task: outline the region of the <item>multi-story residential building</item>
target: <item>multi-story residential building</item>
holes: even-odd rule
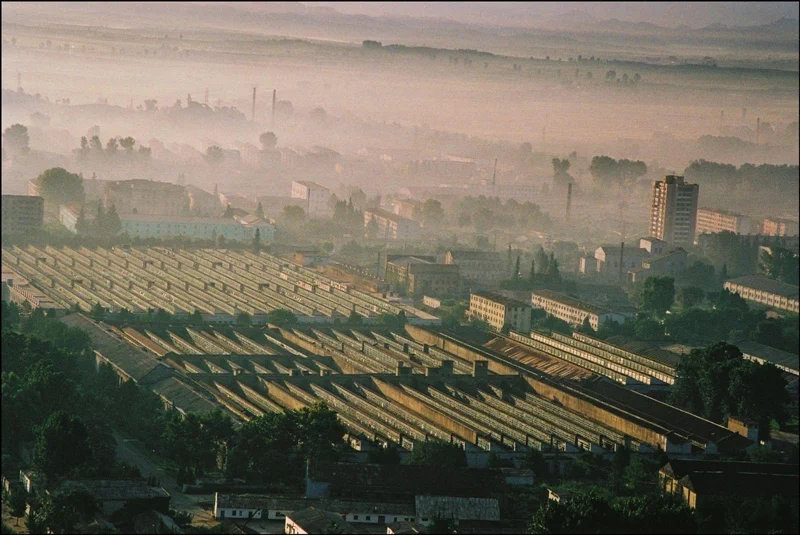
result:
[[[778,218],[765,218],[761,224],[761,230],[762,234],[773,236],[797,236],[799,233],[799,225],[798,221]]]
[[[655,181],[653,185],[649,235],[665,241],[673,245],[691,245],[694,239],[697,215],[697,206],[699,191],[699,185],[684,183],[684,176],[667,175],[663,181]]]
[[[248,241],[253,239],[258,228],[261,245],[271,243],[274,238],[274,227],[263,220],[256,224],[244,224],[233,219],[186,217],[170,217],[136,214],[120,215],[122,232],[131,236],[144,237],[157,237],[182,236],[193,239],[213,239],[217,237],[223,237],[227,240]]]
[[[681,248],[677,248],[666,253],[650,257],[642,261],[641,267],[630,269],[627,273],[629,282],[637,282],[652,276],[673,276],[685,270],[688,256],[686,251]]]
[[[452,296],[458,293],[460,284],[459,265],[436,264],[434,257],[427,257],[396,255],[388,255],[385,267],[385,276],[387,280],[405,285],[409,293],[415,295]]]
[[[367,228],[373,220],[378,229],[377,237],[388,239],[415,239],[419,236],[420,226],[418,222],[410,219],[405,218],[382,209],[377,208],[364,211],[364,224]]]
[[[719,209],[705,208],[697,209],[696,234],[709,233],[718,233],[724,231],[728,231],[737,234],[748,234],[753,230],[751,227],[752,222],[751,218],[740,214]]]
[[[573,325],[580,326],[588,317],[589,323],[594,330],[607,321],[614,321],[621,324],[631,314],[616,312],[582,301],[560,293],[547,290],[537,290],[530,296],[534,308],[542,309],[547,313]]]
[[[44,199],[39,196],[17,195],[2,195],[2,235],[8,235],[23,234],[27,232],[39,230],[43,227],[44,219]]]
[[[512,329],[524,333],[530,332],[531,326],[531,307],[527,303],[492,292],[477,292],[470,295],[470,304],[467,314],[470,319],[475,318],[485,321],[495,330],[500,331],[507,325]]]
[[[107,182],[104,189],[103,204],[107,211],[113,204],[118,214],[130,214],[164,216],[183,216],[189,213],[190,200],[184,187],[170,183],[136,179],[131,180]]]
[[[784,283],[759,275],[748,275],[729,280],[724,283],[724,288],[731,292],[739,294],[743,299],[778,309],[798,313],[798,286]]]
[[[499,253],[490,251],[476,251],[450,250],[445,253],[444,263],[449,264],[458,265],[461,276],[469,281],[490,285],[496,284],[506,277],[506,265],[502,257]]]
[[[312,181],[292,181],[291,197],[297,199],[301,199],[305,201],[303,208],[308,215],[329,215],[332,211],[328,204],[331,197],[330,191],[322,185]]]

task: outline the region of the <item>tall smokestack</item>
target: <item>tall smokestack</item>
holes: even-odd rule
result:
[[[620,256],[619,269],[619,280],[622,281],[623,277],[623,273],[624,251],[624,242],[625,241],[621,242]]]
[[[207,89],[206,87],[204,99],[204,104],[207,105],[208,105],[209,91],[208,87]]]
[[[272,108],[272,124],[274,127],[275,118],[276,98],[276,89],[273,89]]]
[[[742,115],[741,119],[743,122],[746,118],[747,113],[747,109],[748,108],[744,107],[742,109]]]
[[[760,118],[761,117],[757,118],[756,136],[755,143],[758,144],[759,144],[760,131]]]
[[[382,252],[378,251],[378,260],[376,270],[376,278],[380,278],[380,267],[381,257],[381,253]]]
[[[20,90],[22,86],[21,85],[21,75],[20,71],[17,71],[17,86],[18,90]]]
[[[566,214],[566,221],[569,221],[570,215],[571,206],[571,202],[572,188],[573,184],[570,182],[568,185],[567,195]]]
[[[251,121],[254,121],[255,119],[256,96],[256,87],[253,87],[252,109],[251,112]]]

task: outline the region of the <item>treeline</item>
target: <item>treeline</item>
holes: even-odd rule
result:
[[[90,137],[82,136],[80,142],[80,148],[73,150],[79,162],[94,161],[100,161],[111,162],[122,156],[130,160],[136,158],[142,160],[148,160],[151,156],[151,149],[140,144],[138,152],[134,152],[134,148],[136,141],[133,137],[129,136],[125,137],[113,137],[109,139],[104,147],[99,135],[99,128],[93,127],[90,131]]]
[[[478,197],[465,197],[460,203],[457,209],[458,214],[457,221],[460,227],[472,227],[479,233],[485,233],[494,229],[511,230],[516,229],[548,231],[553,227],[553,222],[547,213],[543,212],[539,206],[529,201],[520,203],[513,199],[503,201],[496,197],[486,197],[482,195]]]

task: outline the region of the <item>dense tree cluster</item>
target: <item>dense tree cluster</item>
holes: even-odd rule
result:
[[[607,156],[596,156],[592,158],[589,170],[595,180],[600,184],[604,186],[612,186],[629,187],[635,183],[637,179],[647,174],[647,166],[645,162],[625,159],[616,160]]]
[[[779,247],[773,247],[770,253],[766,251],[762,253],[760,267],[768,277],[789,284],[797,285],[800,275],[800,257],[795,253],[787,249]]]
[[[769,440],[770,424],[773,418],[780,424],[786,421],[787,417],[784,406],[790,400],[785,389],[786,382],[778,368],[771,364],[760,364],[742,358],[742,353],[737,347],[721,342],[700,350],[695,349],[688,355],[682,357],[678,366],[676,381],[670,396],[671,403],[716,422],[722,422],[730,416],[754,420],[759,423],[760,440]]]
[[[41,195],[47,202],[55,205],[75,203],[82,204],[84,200],[84,195],[83,178],[79,175],[59,167],[46,170],[36,178],[36,182]]]
[[[472,226],[478,233],[485,233],[494,229],[503,229],[507,230],[524,229],[528,232],[532,229],[543,231],[551,229],[553,224],[549,216],[541,210],[539,206],[528,201],[520,203],[512,199],[503,202],[498,197],[467,197],[462,200],[458,208],[458,224],[463,227]]]

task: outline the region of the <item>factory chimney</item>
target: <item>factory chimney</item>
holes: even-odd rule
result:
[[[275,118],[276,98],[276,89],[273,89],[272,108],[272,124],[274,127]]]
[[[253,87],[252,109],[251,112],[251,121],[254,121],[255,119],[256,96],[256,87]]]
[[[623,278],[623,274],[624,252],[624,242],[625,241],[621,242],[620,256],[619,267],[619,279],[621,282]]]
[[[569,221],[570,216],[571,204],[571,199],[573,183],[572,185],[571,181],[568,185],[567,195],[566,214],[566,221]]]
[[[757,118],[757,122],[756,133],[755,142],[758,146],[759,142],[760,132],[760,117]]]

